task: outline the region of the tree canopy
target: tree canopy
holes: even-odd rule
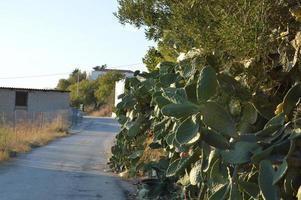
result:
[[[95,90],[94,93],[95,97],[99,103],[104,103],[108,102],[112,105],[114,102],[114,92],[111,91],[115,91],[115,82],[120,80],[124,78],[124,75],[120,73],[116,72],[107,72],[106,74],[102,76],[97,79],[95,84],[98,86]]]
[[[82,72],[80,69],[76,69],[69,75],[68,79],[60,79],[56,87],[56,89],[61,90],[68,90],[69,86],[70,86],[77,83],[78,82],[82,82],[80,81],[85,80],[87,79],[87,75],[86,72]]]
[[[100,66],[97,66],[93,67],[93,70],[98,71],[103,70],[107,68],[107,66],[108,65],[104,64]]]
[[[68,79],[60,79],[57,85],[56,89],[63,90],[70,90],[70,102],[71,106],[79,107],[80,103],[87,106],[93,106],[95,109],[104,104],[114,105],[114,100],[115,82],[124,78],[124,75],[118,72],[109,72],[97,78],[97,80],[89,80],[86,72],[76,69],[69,75]],[[103,65],[99,68],[105,68],[107,65]]]
[[[273,97],[272,99],[282,98],[295,80],[300,80],[296,72],[300,71],[296,66],[300,58],[299,50],[301,42],[301,34],[297,34],[300,29],[300,17],[298,10],[299,3],[292,0],[222,0],[218,1],[210,0],[191,0],[185,1],[163,0],[118,0],[119,7],[116,16],[122,24],[130,24],[138,28],[144,28],[146,37],[157,42],[157,46],[149,49],[143,60],[149,71],[155,70],[155,66],[162,61],[170,61],[175,62],[182,52],[186,53],[192,49],[196,49],[199,55],[195,62],[213,66],[218,71],[224,71],[234,77],[254,93]]]
[[[193,0],[185,1],[163,0],[118,0],[119,6],[118,12],[115,14],[122,24],[129,23],[139,28],[144,27],[147,38],[158,42],[157,50],[165,57],[176,59],[180,52],[186,52],[192,48],[201,48],[204,54],[210,54],[214,53],[224,63],[228,63],[251,58],[268,59],[267,55],[277,52],[278,45],[282,42],[278,37],[272,34],[276,32],[287,31],[288,25],[291,31],[296,29],[296,22],[288,11],[290,7],[296,5],[296,1],[288,0],[284,1],[280,0],[240,0],[236,1],[228,0],[222,0],[218,1],[210,0]],[[152,70],[154,65],[150,60],[157,60],[158,56],[152,47],[149,51],[145,60],[145,64]]]
[[[126,80],[126,89],[121,101],[117,106],[116,113],[121,125],[121,131],[116,137],[117,141],[112,148],[111,168],[118,172],[132,176],[156,172],[157,181],[140,189],[139,196],[151,199],[161,198],[174,199],[301,199],[300,175],[300,126],[301,106],[300,102],[301,92],[301,2],[293,0],[178,0],[118,0],[119,7],[116,16],[122,24],[130,24],[138,28],[143,28],[148,39],[157,42],[157,46],[149,49],[143,60],[150,73],[135,73],[135,77]]]

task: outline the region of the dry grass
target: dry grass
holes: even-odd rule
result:
[[[144,144],[145,148],[143,154],[140,159],[139,162],[140,163],[148,163],[152,161],[157,161],[161,159],[161,157],[165,157],[167,156],[166,153],[163,148],[157,149],[152,149],[148,146],[153,142],[153,136],[151,133],[148,138],[146,140]]]
[[[10,157],[8,152],[6,151],[0,151],[0,161],[4,161],[9,159]]]
[[[99,110],[95,111],[92,111],[88,113],[89,116],[102,117],[111,117],[112,113],[112,106],[110,105],[106,105],[102,106]]]
[[[21,122],[14,127],[10,125],[0,125],[0,161],[8,160],[12,156],[17,153],[21,153],[30,151],[32,147],[36,147],[45,145],[51,141],[57,138],[61,137],[66,136],[67,133],[68,123],[61,118],[58,118],[50,122],[42,124]]]

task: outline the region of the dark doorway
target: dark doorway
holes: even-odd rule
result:
[[[16,91],[16,93],[15,106],[26,107],[27,107],[28,101],[28,92],[18,91]]]

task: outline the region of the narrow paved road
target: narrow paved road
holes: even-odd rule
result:
[[[31,153],[20,155],[16,158],[0,166],[0,200],[120,200],[125,199],[125,191],[128,187],[127,183],[119,179],[106,171],[107,154],[113,139],[119,128],[115,120],[107,118],[84,118],[83,123],[77,128],[77,132],[73,135],[53,142],[46,146],[34,149]]]

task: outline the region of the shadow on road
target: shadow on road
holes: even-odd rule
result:
[[[73,169],[71,170],[60,170],[45,168],[21,165],[4,171],[0,166],[0,180],[1,186],[0,188],[1,200],[69,200],[81,200],[85,199],[89,200],[110,199],[124,199],[124,188],[115,189],[116,186],[121,186],[120,181],[115,177],[90,171],[82,172]]]
[[[125,199],[125,188],[131,189],[130,185],[119,179],[112,174],[106,172],[107,152],[116,134],[119,130],[119,126],[115,119],[109,118],[98,118],[84,117],[82,123],[77,127],[79,132],[69,137],[63,138],[53,142],[46,146],[38,148],[27,154],[23,154],[0,166],[0,200],[96,200],[100,199],[107,200],[121,200]]]

